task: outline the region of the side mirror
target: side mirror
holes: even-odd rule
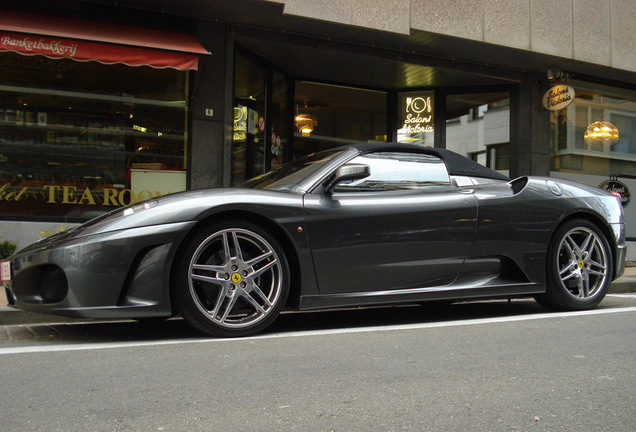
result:
[[[326,193],[331,194],[337,185],[344,182],[364,179],[370,175],[370,168],[368,165],[354,164],[343,166],[337,169],[331,177],[325,182],[324,187]]]

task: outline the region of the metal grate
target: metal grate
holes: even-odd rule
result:
[[[63,300],[66,296],[68,292],[68,282],[64,272],[60,267],[50,266],[43,271],[40,282],[40,290],[44,303],[57,303]]]

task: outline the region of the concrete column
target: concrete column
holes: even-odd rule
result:
[[[190,114],[191,122],[190,130],[191,144],[189,161],[190,175],[190,189],[197,189],[226,186],[230,186],[231,166],[231,143],[233,124],[232,98],[233,68],[232,44],[226,24],[199,21],[197,36],[199,40],[212,54],[208,56],[201,56],[198,71],[194,74],[195,78],[190,82],[191,88]]]
[[[512,119],[516,132],[511,149],[510,174],[512,178],[525,175],[549,176],[551,164],[550,145],[550,121],[549,112],[542,105],[543,94],[547,88],[543,82],[545,78],[541,75],[535,74],[528,74],[525,82],[520,85],[518,93],[518,115]]]

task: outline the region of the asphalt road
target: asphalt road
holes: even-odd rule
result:
[[[459,304],[440,310],[416,306],[283,315],[269,332],[258,337],[230,340],[203,338],[193,333],[180,319],[159,323],[76,321],[0,325],[0,429],[5,431],[495,431],[633,431],[636,424],[636,295],[610,296],[594,311],[579,313],[551,313],[529,300]]]

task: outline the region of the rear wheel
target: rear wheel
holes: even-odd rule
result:
[[[175,290],[177,307],[182,316],[190,325],[203,332],[215,336],[230,337],[247,336],[263,330],[277,317],[285,303],[289,290],[289,267],[282,249],[274,237],[265,230],[249,222],[219,223],[206,228],[192,239],[185,249],[178,265]]]
[[[547,289],[545,294],[536,296],[537,301],[544,305],[552,308],[572,310],[580,310],[592,308],[598,305],[605,296],[609,287],[613,270],[612,254],[607,240],[601,231],[593,224],[584,220],[573,220],[566,223],[557,230],[548,250],[547,265]]]

